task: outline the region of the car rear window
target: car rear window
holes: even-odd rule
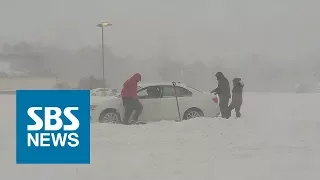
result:
[[[188,86],[187,87],[191,89],[192,89],[201,93],[205,93],[204,92],[195,88]]]

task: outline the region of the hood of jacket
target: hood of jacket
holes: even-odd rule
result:
[[[131,77],[124,83],[123,88],[121,92],[122,97],[137,98],[137,87],[138,89],[137,84],[140,80],[141,82],[141,75],[138,73],[135,74]]]
[[[243,82],[241,80],[243,79],[239,78],[234,78],[233,81],[233,85],[236,86],[238,85],[242,87],[244,86]]]
[[[225,77],[222,72],[218,72],[214,75],[216,76],[218,80],[221,79],[225,78]]]

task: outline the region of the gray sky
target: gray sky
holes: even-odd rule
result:
[[[159,55],[161,53],[165,53],[179,60],[203,60],[207,61],[217,56],[234,58],[252,53],[256,53],[273,59],[294,59],[308,57],[319,57],[320,37],[320,11],[318,11],[320,1],[312,0],[191,0],[77,0],[0,0],[0,43],[5,41],[12,42],[23,40],[28,41],[36,41],[71,48],[75,48],[88,45],[100,44],[101,32],[95,25],[106,19],[114,24],[106,32],[106,42],[113,50],[117,54],[122,56],[133,55],[138,57]]]

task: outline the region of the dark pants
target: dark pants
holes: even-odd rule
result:
[[[133,121],[137,121],[139,116],[141,113],[143,109],[143,107],[141,103],[140,103],[138,99],[128,98],[124,98],[123,96],[122,101],[123,99],[123,104],[125,108],[125,111],[123,120],[123,124],[129,125],[129,119],[134,110],[135,112],[135,113],[133,117]]]
[[[227,96],[219,96],[219,105],[221,114],[223,118],[228,118],[229,116],[229,112],[230,112],[228,107],[229,103],[229,99],[231,99]]]
[[[241,116],[240,110],[241,108],[242,102],[238,101],[232,101],[229,107],[230,115],[231,117],[231,112],[234,108],[235,109],[236,115],[236,117],[240,118]]]

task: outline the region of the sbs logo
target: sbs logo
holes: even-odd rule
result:
[[[16,90],[16,164],[90,164],[90,90]]]
[[[66,146],[75,147],[79,146],[79,139],[78,141],[79,135],[75,132],[71,132],[78,129],[80,125],[79,119],[74,115],[73,116],[72,111],[77,111],[80,109],[77,107],[66,107],[63,111],[58,107],[30,107],[27,112],[29,116],[35,123],[34,125],[27,125],[27,130],[28,132],[27,137],[27,141],[28,147],[32,146],[49,147],[52,145],[55,147],[59,146],[62,147]],[[61,117],[62,113],[71,123],[70,125],[64,125]],[[36,114],[36,111],[44,111],[44,120]],[[43,130],[49,132],[36,132],[41,130]],[[52,123],[53,119],[56,122]],[[59,132],[60,129],[64,132]]]

